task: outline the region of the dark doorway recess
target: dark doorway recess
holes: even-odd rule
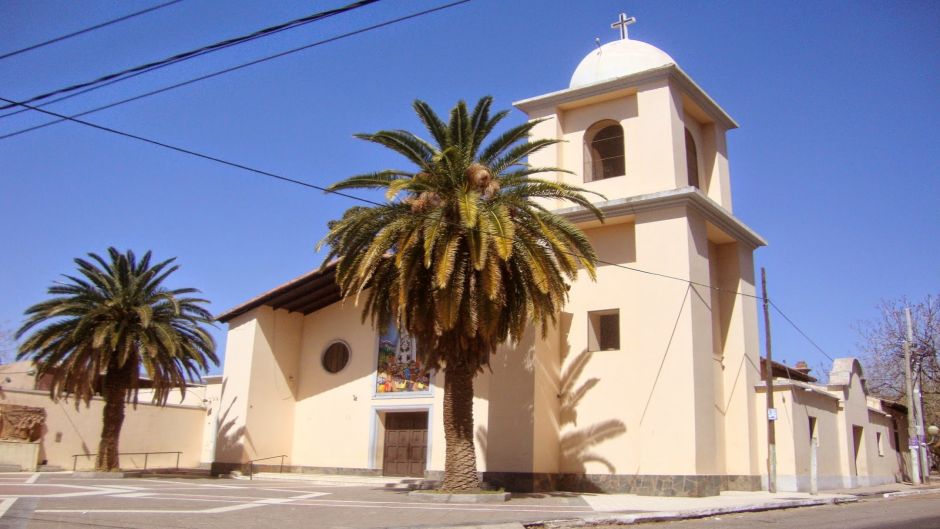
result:
[[[428,412],[390,412],[386,414],[385,427],[385,439],[383,463],[383,474],[387,476],[400,476],[423,477],[426,469],[428,428]]]

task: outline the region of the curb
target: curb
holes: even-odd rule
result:
[[[432,503],[502,503],[508,501],[511,496],[510,492],[473,494],[461,493],[452,494],[431,492],[420,490],[409,491],[407,496]],[[480,526],[471,526],[475,528]]]
[[[632,525],[641,523],[673,521],[709,517],[719,515],[747,512],[755,512],[857,502],[858,498],[854,496],[846,496],[837,498],[775,501],[754,505],[721,507],[706,509],[695,509],[689,510],[652,512],[624,515],[602,515],[585,516],[578,519],[552,520],[523,523],[526,528],[554,528],[585,527],[605,524],[612,525]]]
[[[934,487],[935,488],[920,489],[914,490],[902,491],[888,492],[883,494],[883,497],[888,498],[902,497],[936,493],[940,493],[940,488]]]
[[[79,479],[112,479],[135,478],[143,476],[141,471],[120,471],[110,472],[88,471],[75,471],[70,475],[74,478]]]

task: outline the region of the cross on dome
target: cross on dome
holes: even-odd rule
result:
[[[620,29],[620,36],[621,40],[629,40],[628,31],[628,26],[636,22],[636,18],[633,16],[627,17],[625,13],[619,13],[619,21],[611,24],[611,29]]]

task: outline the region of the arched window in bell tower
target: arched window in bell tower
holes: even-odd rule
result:
[[[592,181],[625,175],[624,133],[621,124],[611,120],[606,120],[594,124],[589,128],[585,137],[585,181]]]
[[[697,148],[693,136],[687,128],[685,130],[685,141],[688,179],[688,185],[693,186],[697,188],[701,188],[699,178]]]

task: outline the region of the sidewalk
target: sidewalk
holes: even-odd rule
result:
[[[639,496],[623,494],[593,495],[580,495],[597,513],[608,512],[611,514],[587,514],[576,520],[546,520],[540,523],[520,525],[516,529],[539,527],[559,528],[614,524],[630,525],[647,522],[671,521],[743,512],[751,512],[856,502],[860,497],[875,496],[891,497],[933,493],[940,493],[940,481],[935,480],[931,484],[915,486],[899,483],[843,490],[824,491],[816,495],[797,492],[784,492],[778,493],[725,491],[719,496],[700,498],[678,498]],[[499,526],[508,529],[512,526]]]
[[[906,495],[940,491],[940,481],[931,485],[915,487],[900,483],[846,490],[824,491],[817,495],[801,492],[783,492],[772,494],[763,491],[753,492],[726,491],[717,496],[701,498],[641,496],[630,494],[583,494],[571,493],[515,494],[509,501],[484,507],[468,501],[449,504],[455,517],[460,510],[464,520],[455,519],[447,526],[453,529],[485,528],[489,529],[560,528],[599,525],[629,525],[646,522],[679,520],[737,513],[856,502],[860,496]],[[362,476],[299,474],[266,474],[255,474],[255,483],[264,480],[307,482],[350,490],[350,496],[342,500],[376,501],[375,491],[401,492],[417,486],[421,480]],[[411,496],[393,495],[378,500],[384,505],[398,509],[448,509],[445,505],[418,500]],[[521,513],[514,522],[506,516],[498,523],[491,517],[480,516],[484,511]],[[371,492],[354,491],[355,487],[367,487]]]
[[[851,489],[845,489],[829,490],[824,492],[836,494],[849,494],[861,497],[892,495],[907,495],[925,493],[929,493],[935,491],[940,491],[940,476],[933,475],[929,484],[913,485],[909,483],[894,483],[868,487],[862,487]]]
[[[627,494],[581,495],[582,499],[592,507],[596,514],[587,514],[576,520],[546,520],[539,525],[545,527],[573,527],[603,524],[633,524],[645,522],[677,520],[691,518],[698,518],[737,512],[748,512],[853,502],[859,500],[855,495],[822,493],[817,495],[794,492],[779,493],[726,491],[717,496],[700,498],[639,496]],[[526,527],[540,526],[527,523]]]
[[[697,498],[640,496],[631,494],[600,494],[552,493],[514,494],[510,500],[503,505],[507,508],[527,506],[531,507],[542,506],[548,511],[562,502],[570,506],[577,504],[591,509],[560,518],[556,516],[522,522],[491,524],[467,524],[451,526],[458,529],[484,528],[491,529],[517,529],[539,527],[574,527],[604,524],[634,524],[644,522],[697,518],[730,513],[768,510],[853,502],[859,499],[852,493],[826,491],[817,495],[797,492],[784,492],[772,494],[763,491],[751,492],[727,491],[718,496]],[[357,486],[368,485],[399,489],[417,480],[397,480],[393,478],[303,474],[284,475],[269,473],[255,475],[256,480],[276,480],[307,481],[320,484],[330,483],[334,486]],[[901,485],[884,490],[893,492],[903,490]]]

